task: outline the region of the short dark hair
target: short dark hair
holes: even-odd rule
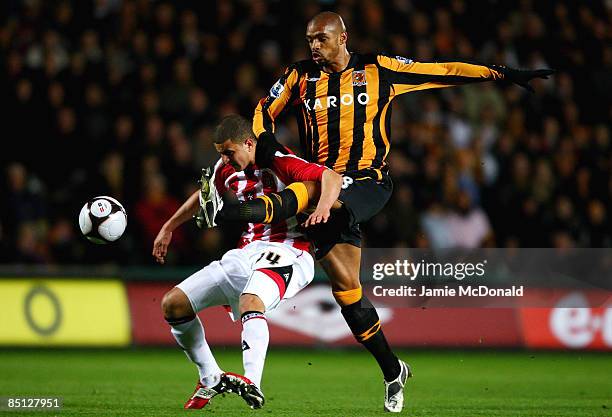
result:
[[[223,118],[219,124],[215,129],[213,136],[214,143],[221,144],[229,139],[234,143],[244,143],[249,138],[256,139],[256,138],[252,130],[252,124],[245,118],[239,115],[233,114]]]

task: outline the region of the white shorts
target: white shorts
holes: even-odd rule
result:
[[[306,251],[297,249],[283,243],[255,241],[240,249],[229,250],[219,261],[214,261],[199,271],[193,274],[176,286],[186,294],[195,313],[212,306],[227,305],[231,307],[234,322],[240,317],[239,306],[239,298],[242,293],[256,294],[262,301],[267,311],[274,309],[281,301],[292,297],[311,282],[314,276],[314,262],[312,256]]]

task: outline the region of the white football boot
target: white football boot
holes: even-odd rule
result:
[[[397,378],[390,382],[384,381],[385,387],[385,392],[384,411],[389,412],[398,413],[402,411],[404,399],[403,389],[407,381],[412,375],[410,366],[399,359],[400,368],[400,372]]]
[[[209,167],[202,169],[202,177],[198,182],[200,186],[199,199],[200,208],[197,215],[194,217],[199,228],[211,228],[217,226],[215,219],[216,215],[223,208],[223,201],[214,184],[214,171]]]

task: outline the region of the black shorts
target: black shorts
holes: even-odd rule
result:
[[[313,243],[315,247],[315,256],[317,260],[323,257],[338,243],[348,243],[357,247],[361,247],[361,234],[359,224],[368,220],[383,209],[392,194],[393,184],[388,174],[375,169],[367,169],[362,171],[348,172],[343,173],[343,183],[339,198],[343,205],[343,209],[334,212],[327,223],[308,228],[305,230],[308,237]]]

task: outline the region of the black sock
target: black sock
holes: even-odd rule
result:
[[[376,310],[364,295],[361,300],[355,303],[342,307],[341,311],[346,321],[358,342],[364,345],[377,361],[383,373],[385,380],[391,381],[397,377],[401,370],[398,359],[391,350],[385,337],[380,325],[380,320]]]
[[[254,223],[275,223],[282,220],[285,220],[296,215],[299,207],[298,199],[295,193],[292,189],[287,188],[278,193],[275,193],[237,204],[226,204],[223,208],[217,215],[216,220],[220,223],[231,221]]]
[[[215,219],[218,223],[222,224],[225,222],[239,222],[258,223],[262,223],[266,217],[266,206],[263,200],[257,199],[252,201],[237,203],[239,204],[225,204]]]

